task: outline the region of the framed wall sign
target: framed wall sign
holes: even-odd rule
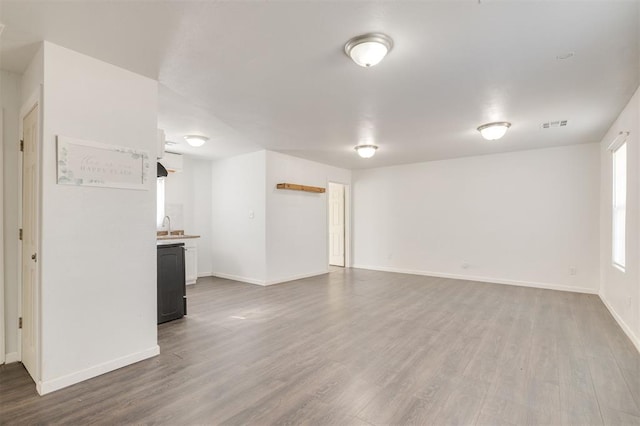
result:
[[[65,137],[57,135],[57,184],[104,187],[144,190],[148,189],[146,184],[149,177],[149,156],[148,152],[131,148]]]

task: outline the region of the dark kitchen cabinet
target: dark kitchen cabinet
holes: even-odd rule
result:
[[[181,318],[186,314],[185,262],[184,257],[184,243],[157,245],[157,318],[158,324]]]

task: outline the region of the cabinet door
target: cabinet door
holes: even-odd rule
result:
[[[197,248],[194,246],[185,247],[185,274],[186,284],[195,284],[197,279]]]
[[[157,280],[158,278],[157,297],[157,314],[158,324],[175,319],[181,318],[184,314],[185,276],[185,268],[183,247],[158,248]]]

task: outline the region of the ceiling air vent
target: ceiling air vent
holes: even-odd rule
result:
[[[563,127],[567,125],[567,120],[564,120],[560,121],[554,121],[543,123],[542,122],[541,128],[545,129],[552,128]]]

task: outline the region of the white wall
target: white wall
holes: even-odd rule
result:
[[[351,181],[351,171],[274,152],[266,151],[266,182],[267,204],[266,222],[267,264],[267,284],[271,284],[324,273],[328,272],[328,217],[327,194],[322,194],[276,189],[277,183],[293,183],[327,188],[329,181],[349,185]]]
[[[18,361],[18,323],[19,285],[18,277],[19,263],[18,255],[19,247],[18,233],[19,225],[19,207],[20,197],[18,184],[19,180],[19,131],[18,127],[21,102],[21,79],[20,75],[0,70],[0,106],[3,110],[3,184],[4,199],[3,212],[4,275],[5,296],[4,305],[4,318],[6,326],[5,335],[5,344],[6,362]]]
[[[212,216],[213,275],[261,285],[267,285],[328,272],[328,254],[327,205],[326,194],[314,194],[295,191],[275,190],[276,183],[286,182],[325,187],[329,181],[349,184],[351,180],[350,171],[269,151],[262,151],[212,162]]]
[[[639,269],[640,249],[640,186],[639,182],[640,154],[640,88],[633,97],[604,137],[600,145],[601,159],[601,248],[600,253],[601,277],[600,296],[621,326],[640,351],[640,273]],[[612,266],[612,163],[612,157],[607,148],[621,131],[630,132],[627,142],[628,156],[626,242],[626,270],[623,272]]]
[[[61,47],[44,42],[44,91],[42,149],[42,240],[40,253],[42,308],[42,363],[40,391],[45,393],[157,354],[156,297],[156,239],[155,219],[156,203],[155,180],[151,177],[145,190],[134,190],[56,185],[56,134],[65,136],[146,150],[153,160],[156,150],[158,91],[155,81]]]
[[[588,292],[598,292],[599,196],[599,146],[594,144],[448,160],[359,171],[353,173],[355,267],[366,268]],[[576,268],[576,276],[569,275],[572,267]]]
[[[211,175],[213,204],[211,213],[212,235],[213,275],[258,284],[264,284],[266,279],[265,228],[265,206],[266,202],[265,185],[266,154],[264,150],[213,162]]]
[[[184,229],[186,234],[201,235],[197,241],[198,251],[198,276],[210,276],[213,270],[212,237],[212,223],[211,219],[212,209],[212,161],[200,159],[184,155],[183,170],[177,173],[170,173],[165,179],[165,198],[167,207],[166,214],[170,216],[172,229]]]

